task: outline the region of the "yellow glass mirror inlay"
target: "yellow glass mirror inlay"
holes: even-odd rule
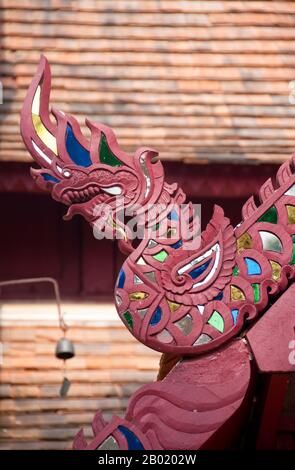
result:
[[[280,264],[272,260],[270,262],[272,269],[272,278],[275,280],[279,280],[281,276],[281,268]]]
[[[170,301],[167,301],[168,303],[169,308],[172,313],[174,313],[180,306],[180,304]]]
[[[252,248],[252,239],[250,235],[246,232],[238,238],[236,242],[237,246],[237,249],[238,253],[239,253],[245,249],[249,249]]]
[[[127,236],[123,228],[118,225],[113,219],[111,215],[110,215],[107,221],[108,225],[112,228],[113,228],[119,233],[123,236],[124,240],[127,241]]]
[[[136,300],[142,300],[148,297],[148,294],[144,292],[135,292],[130,294],[129,295],[129,299],[133,301]]]
[[[230,286],[231,292],[231,300],[245,300],[245,296],[243,292],[237,287],[233,285]]]
[[[170,227],[169,229],[168,227],[167,233],[167,237],[170,238],[174,237],[177,233],[177,229],[172,227]]]
[[[295,224],[295,206],[291,205],[286,205],[287,212],[288,216],[288,224]]]
[[[57,143],[55,137],[50,133],[41,120],[40,115],[40,98],[41,90],[40,86],[38,86],[32,102],[32,120],[35,131],[38,136],[47,147],[51,150],[57,155]]]

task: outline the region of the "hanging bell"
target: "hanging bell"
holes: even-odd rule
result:
[[[73,343],[69,340],[67,338],[63,337],[58,342],[56,346],[55,354],[57,358],[64,360],[66,360],[74,357],[75,355],[75,351]]]

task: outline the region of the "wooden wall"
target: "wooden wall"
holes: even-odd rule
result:
[[[102,410],[105,418],[109,420],[112,414],[123,415],[130,395],[142,385],[155,379],[160,355],[139,344],[119,321],[100,321],[104,309],[97,304],[97,321],[83,320],[83,314],[87,319],[87,304],[81,304],[79,320],[72,321],[68,336],[74,342],[76,349],[76,357],[68,361],[68,376],[72,383],[67,398],[59,398],[59,390],[62,379],[62,361],[55,358],[54,353],[56,342],[61,335],[57,325],[55,307],[51,306],[51,321],[25,321],[15,316],[13,320],[2,321],[1,336],[3,347],[3,357],[1,369],[0,398],[0,449],[64,449],[70,446],[75,435],[80,427],[86,427],[86,436],[91,437],[90,425],[96,410]],[[39,308],[41,317],[44,310],[41,303]],[[10,306],[9,313],[14,311]]]
[[[97,321],[87,319],[88,305],[81,302],[79,318],[71,321],[68,336],[75,343],[76,357],[68,361],[67,376],[72,382],[67,398],[59,398],[59,390],[62,379],[61,362],[54,357],[55,345],[60,336],[60,331],[57,327],[54,305],[50,305],[50,321],[46,318],[38,321],[30,319],[24,320],[24,315],[13,314],[13,306],[9,305],[7,316],[1,311],[2,324],[0,339],[2,343],[0,382],[0,450],[9,449],[15,450],[20,449],[47,450],[70,448],[73,438],[80,427],[84,427],[88,439],[92,436],[90,425],[95,412],[100,409],[107,421],[114,414],[123,416],[130,396],[141,386],[156,379],[160,354],[150,350],[137,342],[119,321],[108,321],[104,312],[105,306],[97,306]],[[277,448],[281,450],[294,450],[295,442],[294,415],[295,373],[290,378],[290,383],[283,412],[278,424]],[[44,304],[37,304],[34,308],[41,317],[45,309]],[[254,446],[254,429],[249,439]],[[70,307],[66,305],[62,308],[69,313]],[[99,319],[104,316],[104,321]]]
[[[0,160],[25,160],[29,158],[20,139],[18,125],[20,108],[26,90],[34,72],[41,52],[45,53],[52,64],[54,80],[52,100],[63,110],[77,115],[81,121],[87,116],[111,126],[116,130],[121,145],[130,152],[143,143],[160,149],[162,158],[193,161],[278,162],[294,152],[295,106],[289,102],[289,82],[295,79],[295,3],[291,1],[210,1],[146,0],[1,0],[0,10],[2,54],[1,74],[4,90],[4,104],[0,107],[1,119],[0,131],[1,135]]]

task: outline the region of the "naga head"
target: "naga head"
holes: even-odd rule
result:
[[[42,56],[36,73],[29,88],[21,113],[21,132],[24,143],[40,168],[31,168],[31,174],[40,188],[49,192],[55,200],[64,204],[69,208],[65,217],[66,221],[76,214],[80,214],[89,222],[113,234],[118,230],[126,241],[128,237],[124,229],[124,225],[116,223],[116,214],[123,209],[128,209],[129,213],[154,202],[162,191],[164,177],[162,163],[156,159],[158,154],[154,149],[142,147],[138,149],[133,156],[121,150],[111,129],[103,124],[96,124],[86,118],[85,122],[90,131],[89,141],[82,133],[78,122],[74,117],[54,108],[49,109],[49,100],[51,84],[51,74],[47,59]]]

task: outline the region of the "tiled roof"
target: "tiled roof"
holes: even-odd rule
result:
[[[132,0],[76,0],[64,2],[60,0],[2,0],[0,10],[1,29],[3,50],[1,72],[4,91],[4,104],[0,106],[1,160],[29,160],[21,140],[18,127],[20,107],[41,52],[45,53],[53,67],[53,101],[63,110],[77,115],[81,122],[85,116],[101,121],[115,129],[120,143],[128,152],[145,143],[159,149],[162,158],[195,161],[276,162],[288,157],[295,148],[295,97],[290,101],[290,81],[295,80],[295,3],[291,1],[228,1]]]

